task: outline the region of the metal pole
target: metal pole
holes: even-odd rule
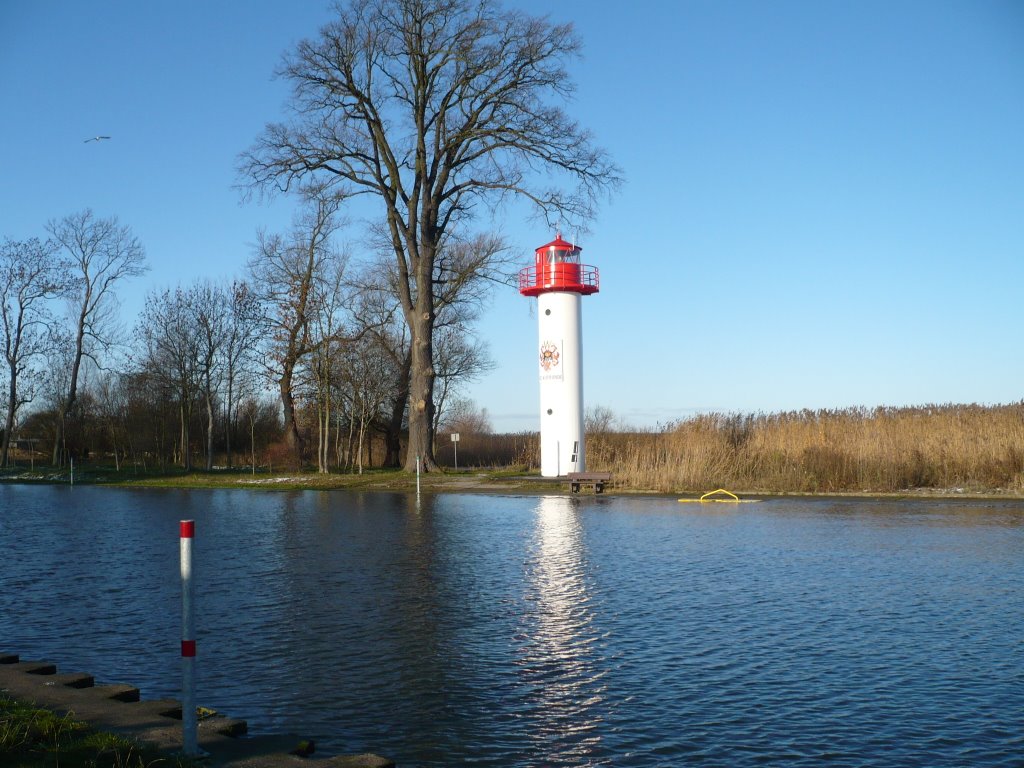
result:
[[[183,752],[187,757],[195,757],[200,755],[197,738],[197,712],[194,685],[194,670],[196,651],[196,644],[194,632],[192,561],[192,543],[194,536],[194,520],[180,521],[180,554],[182,589],[182,635],[181,646],[182,668],[182,718]]]
[[[416,457],[416,478],[417,498],[420,494],[420,458],[418,454]]]
[[[453,442],[454,454],[454,468],[457,472],[457,448],[458,442],[457,440]]]

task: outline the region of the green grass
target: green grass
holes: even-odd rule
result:
[[[93,730],[70,714],[61,716],[47,710],[35,708],[0,695],[0,766],[7,768],[194,768],[195,762],[182,758],[169,757],[119,736]]]

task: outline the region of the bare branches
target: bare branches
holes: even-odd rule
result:
[[[242,155],[240,169],[247,183],[258,189],[287,189],[302,179],[317,175],[380,195],[393,215],[398,215],[407,229],[424,210],[416,211],[413,202],[433,206],[441,218],[443,205],[457,206],[464,196],[487,197],[503,192],[529,197],[549,218],[584,219],[592,215],[595,199],[620,183],[620,173],[604,151],[592,145],[592,136],[566,115],[562,102],[572,96],[574,87],[564,65],[579,54],[581,43],[570,25],[557,25],[517,12],[502,13],[492,1],[451,0],[410,3],[393,0],[371,0],[351,4],[313,40],[304,41],[284,61],[278,73],[293,84],[292,123],[269,125],[254,147]],[[573,184],[569,190],[538,188],[538,180],[552,172]]]
[[[97,218],[90,209],[49,222],[47,228],[52,238],[67,254],[72,269],[67,292],[74,323],[74,342],[66,391],[60,396],[52,461],[57,466],[61,448],[65,416],[75,404],[82,358],[95,360],[97,352],[110,344],[115,322],[113,314],[116,307],[115,286],[124,279],[143,275],[147,270],[144,248],[128,227],[120,225],[116,217],[105,219]]]
[[[32,359],[45,352],[48,340],[47,325],[50,318],[45,305],[46,301],[67,289],[61,267],[52,244],[34,238],[27,241],[5,240],[0,250],[0,337],[7,381],[5,396],[6,406],[3,440],[0,446],[0,466],[5,465],[18,409],[31,399],[25,376],[33,376]]]
[[[344,257],[332,247],[331,238],[340,225],[338,214],[344,198],[322,187],[307,188],[307,204],[289,236],[260,234],[257,250],[249,264],[264,312],[264,320],[269,336],[268,343],[264,345],[268,353],[267,367],[277,384],[284,413],[286,438],[296,458],[302,459],[303,439],[297,424],[294,390],[295,376],[300,364],[325,341],[318,331],[323,329],[323,312],[330,299],[337,296],[336,285],[344,269]]]
[[[410,332],[410,459],[419,452],[432,466],[434,365],[433,336],[438,314],[464,290],[481,283],[473,277],[494,255],[453,268],[446,260],[456,253],[446,239],[469,223],[477,203],[497,204],[509,197],[527,198],[546,219],[581,224],[592,218],[597,199],[620,184],[620,172],[608,156],[562,108],[574,90],[565,65],[580,52],[580,41],[570,25],[558,25],[518,12],[502,12],[495,0],[353,0],[338,7],[338,18],[286,56],[278,73],[292,84],[289,122],[268,125],[251,149],[241,155],[239,170],[250,192],[286,191],[311,180],[349,195],[366,194],[377,198],[389,248],[394,252],[394,290]]]

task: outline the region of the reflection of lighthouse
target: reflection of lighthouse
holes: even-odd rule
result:
[[[597,267],[580,264],[581,248],[564,241],[559,233],[555,240],[537,249],[535,264],[519,271],[519,289],[524,296],[538,296],[540,401],[541,411],[541,474],[545,477],[554,477],[585,470],[583,409],[581,296],[598,292],[599,283]]]

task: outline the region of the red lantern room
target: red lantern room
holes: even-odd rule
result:
[[[558,232],[555,240],[537,249],[535,265],[523,268],[519,273],[519,289],[521,294],[532,297],[549,292],[573,292],[585,295],[596,293],[599,289],[599,275],[597,267],[580,264],[581,248],[563,240]]]

